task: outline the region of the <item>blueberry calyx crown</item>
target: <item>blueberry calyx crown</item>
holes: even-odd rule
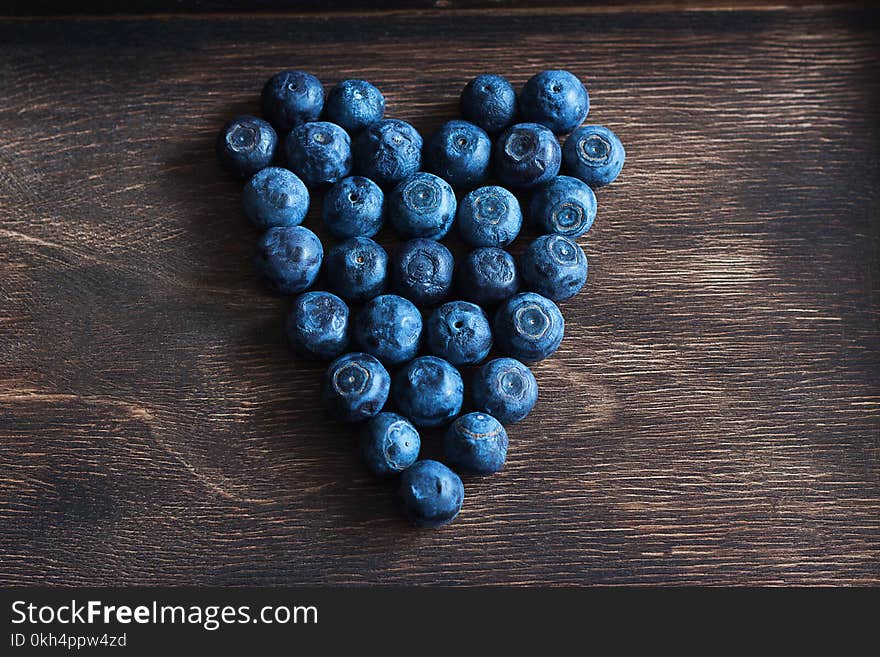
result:
[[[340,394],[347,397],[359,395],[366,389],[371,377],[370,371],[357,362],[352,362],[346,364],[335,372],[333,376],[333,385],[335,390]]]

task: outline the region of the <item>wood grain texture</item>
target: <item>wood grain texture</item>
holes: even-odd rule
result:
[[[773,3],[762,0],[622,0],[597,0],[587,3],[576,0],[386,0],[381,2],[358,0],[335,0],[329,3],[323,0],[127,0],[123,3],[112,0],[79,0],[75,3],[59,0],[5,0],[0,6],[0,15],[27,18],[42,16],[153,16],[161,14],[186,14],[190,17],[199,14],[231,14],[240,16],[246,14],[281,14],[285,16],[303,13],[331,14],[340,12],[378,13],[394,11],[433,10],[449,11],[478,10],[556,10],[574,6],[579,12],[594,11],[605,13],[619,11],[668,11],[736,10],[745,9],[755,10],[825,6],[823,7],[859,6],[868,4],[842,0],[824,0],[821,4],[811,0],[783,0]]]
[[[424,12],[377,16],[0,21],[0,431],[0,584],[53,584],[880,584],[880,327],[878,323],[880,23],[877,12],[824,11],[585,13],[566,11]],[[628,162],[619,182],[600,192],[597,224],[582,241],[592,264],[586,291],[563,305],[568,331],[559,354],[535,367],[542,395],[533,416],[512,429],[509,465],[497,477],[466,479],[466,506],[457,522],[439,531],[412,531],[394,514],[388,486],[372,481],[357,463],[350,428],[327,421],[319,410],[319,367],[291,359],[280,331],[285,302],[265,294],[248,264],[256,235],[239,213],[239,184],[222,173],[212,157],[212,138],[227,116],[254,110],[262,80],[281,67],[309,68],[329,83],[357,75],[383,88],[390,112],[428,132],[452,115],[463,82],[485,69],[507,74],[518,86],[540,68],[566,67],[585,77],[592,97],[591,119],[611,126],[627,144]]]

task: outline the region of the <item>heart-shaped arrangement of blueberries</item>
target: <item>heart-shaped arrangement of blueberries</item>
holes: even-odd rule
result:
[[[465,85],[459,102],[463,119],[446,122],[426,143],[412,125],[399,119],[385,119],[385,100],[378,88],[363,80],[344,80],[326,95],[319,79],[303,71],[284,71],[267,80],[260,99],[264,118],[240,116],[226,124],[216,144],[221,162],[247,180],[242,198],[245,213],[262,232],[254,263],[267,284],[280,295],[296,295],[285,326],[290,345],[303,357],[332,361],[324,374],[323,399],[334,418],[362,424],[361,447],[366,466],[379,477],[399,476],[398,494],[404,514],[415,526],[436,527],[454,520],[462,505],[465,490],[457,472],[485,475],[499,471],[505,463],[509,443],[505,426],[524,420],[537,401],[539,386],[527,365],[554,354],[564,335],[564,319],[556,302],[573,297],[587,281],[587,255],[574,240],[589,231],[597,211],[594,189],[612,182],[622,169],[626,153],[618,137],[605,126],[581,125],[589,111],[589,96],[580,79],[566,71],[549,69],[530,78],[518,96],[505,77],[483,74]],[[519,235],[524,216],[518,199],[508,188],[531,193],[527,215],[542,236],[532,241],[517,260],[504,249]],[[321,220],[337,243],[326,252],[317,234],[300,225],[317,193],[323,193]],[[444,426],[444,461],[420,459],[420,429]],[[494,345],[504,356],[482,364],[473,376],[471,404],[475,411],[461,415],[465,386],[458,368],[481,365]],[[390,258],[374,238],[387,219],[405,242]],[[459,265],[441,241],[454,226],[471,250]],[[329,291],[311,291],[323,266]],[[382,412],[390,398],[397,412]],[[561,147],[558,135],[570,133]],[[484,308],[495,309],[491,322]]]

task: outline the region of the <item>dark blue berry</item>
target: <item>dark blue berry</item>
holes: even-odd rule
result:
[[[530,219],[541,232],[556,233],[572,238],[579,237],[588,231],[593,224],[597,210],[596,198],[592,189],[579,179],[568,176],[558,176],[536,190],[532,198],[529,208]]]
[[[383,118],[385,110],[385,99],[380,90],[367,81],[358,79],[351,79],[340,82],[332,88],[328,95],[324,109],[327,120],[339,125],[351,134],[355,133],[379,121]]]
[[[332,362],[325,373],[322,391],[322,395],[331,417],[349,422],[355,422],[365,420],[375,416],[382,410],[389,396],[390,382],[389,374],[379,361],[371,355],[363,353],[350,353],[341,356]]]
[[[473,379],[472,398],[476,409],[490,414],[506,425],[521,421],[530,413],[538,398],[538,387],[535,377],[527,366],[515,359],[505,357],[491,360],[479,369]]]
[[[264,85],[261,96],[261,106],[263,115],[271,122],[280,133],[285,134],[295,127],[303,123],[317,120],[321,113],[324,102],[324,89],[317,77],[302,71],[282,71],[271,77]]]
[[[270,124],[263,120],[252,116],[239,116],[228,122],[218,136],[216,147],[218,157],[223,165],[238,176],[249,177],[270,165],[276,150],[278,139],[275,131]]]
[[[330,232],[336,239],[344,239],[357,236],[372,237],[378,233],[383,224],[385,207],[384,194],[379,186],[367,178],[359,176],[353,176],[342,179],[330,188],[324,198],[322,208],[322,219]]]
[[[425,331],[428,346],[432,354],[448,361],[455,366],[474,365],[485,359],[492,347],[492,333],[489,321],[484,311],[477,305],[463,301],[453,301],[444,304],[434,310],[427,320]]]
[[[334,183],[350,173],[352,160],[350,138],[342,128],[335,124],[327,122],[309,122],[296,127],[290,132],[285,141],[286,154],[289,167],[309,186],[315,186],[326,183]]]
[[[464,197],[459,205],[457,213],[457,227],[462,238],[471,245],[481,247],[503,247],[513,242],[519,233],[522,225],[522,214],[519,203],[515,196],[506,189],[496,186],[487,186],[473,190]]]
[[[289,343],[296,353],[306,357],[324,360],[330,360],[337,357],[345,351],[349,337],[349,309],[342,299],[328,292],[307,292],[296,298],[287,317],[286,332]]]
[[[490,135],[495,136],[513,123],[516,115],[517,106],[515,90],[506,78],[496,75],[481,75],[471,80],[463,89],[460,99],[460,110],[463,117],[467,120],[483,129]]]
[[[459,414],[463,400],[463,382],[459,371],[445,360],[432,356],[422,356],[407,363],[395,376],[392,389],[393,399],[399,411],[418,427],[437,427],[448,423]]]
[[[485,131],[470,122],[454,120],[446,123],[431,137],[425,150],[425,169],[441,177],[454,187],[470,188],[484,182],[488,176],[491,153],[491,142]]]
[[[272,227],[265,232],[258,242],[257,252],[254,259],[256,269],[270,287],[278,293],[286,295],[296,294],[305,290],[313,285],[319,273],[323,257],[323,250],[321,242],[313,232],[302,226]]]
[[[496,314],[494,324],[494,336],[499,349],[505,354],[525,362],[536,362],[548,357],[560,346],[564,333],[564,319],[557,305],[547,298],[532,292],[516,294],[500,306]]]
[[[403,244],[395,253],[392,259],[391,274],[394,287],[398,293],[419,305],[432,305],[441,301],[448,293],[451,287],[454,268],[454,259],[450,250],[437,241],[428,239],[414,239]]]
[[[502,469],[506,460],[508,445],[507,432],[499,421],[487,413],[473,412],[458,417],[447,430],[444,437],[444,454],[447,461],[461,472],[483,475],[495,473]]]
[[[510,297],[518,291],[520,283],[518,270],[513,256],[499,248],[488,247],[476,249],[468,254],[458,271],[458,288],[461,295],[465,298],[482,305],[494,305]]]
[[[365,237],[353,237],[331,248],[325,258],[325,269],[329,288],[344,299],[351,302],[365,302],[375,297],[385,291],[388,265],[388,258],[384,249],[374,241]]]
[[[441,463],[431,460],[422,460],[414,463],[402,473],[398,490],[398,495],[404,516],[415,526],[429,528],[442,526],[454,520],[460,511],[464,497],[464,487],[458,475]]]
[[[625,162],[625,150],[619,138],[607,127],[596,125],[587,125],[576,130],[567,138],[563,150],[566,167],[569,172],[592,187],[599,187],[609,184],[617,178]]]
[[[308,190],[298,176],[286,169],[275,167],[267,167],[258,172],[246,183],[242,195],[242,203],[245,214],[260,230],[275,226],[293,226],[301,224],[308,211],[310,200]]]
[[[588,114],[589,108],[589,99],[586,89],[580,80],[568,71],[560,70],[548,70],[535,75],[527,81],[519,97],[520,110],[524,120],[545,125],[555,133],[560,134],[569,132],[581,124]]]
[[[371,125],[362,131],[355,140],[353,151],[356,172],[369,178],[384,186],[393,185],[418,171],[421,165],[421,156],[423,144],[422,138],[412,125],[404,121],[396,119],[385,119]]]
[[[416,461],[420,451],[421,441],[417,429],[405,418],[394,413],[382,412],[366,423],[361,438],[361,451],[368,469],[377,476],[384,477],[400,473]]]
[[[555,136],[547,127],[534,123],[521,123],[508,128],[499,138],[494,147],[495,167],[497,176],[502,183],[509,186],[527,188],[547,182],[558,174],[561,162],[561,148]]]
[[[390,222],[400,236],[408,239],[417,238],[441,239],[447,234],[453,223],[456,211],[456,199],[452,187],[444,180],[430,173],[419,172],[398,183],[388,197],[388,212]]]
[[[526,288],[554,301],[561,301],[576,295],[586,282],[588,271],[587,257],[579,245],[563,235],[551,234],[539,237],[530,244],[520,257],[520,272]]]
[[[381,295],[367,302],[356,315],[353,327],[353,334],[356,342],[362,350],[375,356],[385,363],[391,365],[398,365],[413,358],[419,349],[423,326],[421,315],[415,305],[406,299],[395,295]]]

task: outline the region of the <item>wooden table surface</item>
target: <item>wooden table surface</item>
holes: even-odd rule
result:
[[[630,4],[622,9],[455,9],[261,16],[207,15],[0,19],[0,505],[0,584],[863,584],[880,584],[880,336],[878,308],[880,209],[880,13],[839,7],[698,10]],[[280,327],[287,302],[264,293],[248,262],[257,234],[240,214],[238,183],[219,170],[211,142],[226,117],[256,109],[260,84],[274,71],[290,67],[312,70],[328,84],[347,77],[369,78],[386,93],[389,116],[405,118],[427,133],[454,115],[460,86],[480,71],[503,72],[518,86],[543,67],[566,67],[584,78],[591,93],[591,119],[617,130],[629,156],[620,181],[600,192],[598,221],[582,242],[591,261],[586,291],[563,305],[568,333],[556,356],[534,367],[542,395],[533,415],[512,430],[508,465],[496,477],[466,479],[466,502],[458,521],[439,531],[413,531],[395,515],[388,486],[373,481],[358,464],[351,428],[325,419],[319,403],[320,368],[291,358]]]

